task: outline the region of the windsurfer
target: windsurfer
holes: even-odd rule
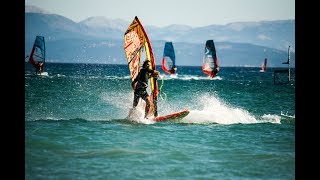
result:
[[[37,73],[41,74],[43,70],[43,62],[37,62],[36,74],[39,74]]]
[[[142,68],[137,76],[132,83],[132,86],[134,90],[134,94],[133,107],[134,110],[137,105],[138,105],[139,99],[140,98],[142,98],[146,103],[145,111],[145,115],[144,118],[147,118],[150,106],[150,103],[148,98],[149,96],[146,90],[148,86],[148,80],[151,76],[156,77],[160,75],[160,72],[155,70],[149,69],[149,65],[150,61],[149,60],[145,60],[143,63],[143,64]]]
[[[217,76],[217,75],[219,71],[219,67],[217,67],[219,66],[215,67],[213,71],[211,73],[210,77],[212,77],[212,78],[216,76]]]
[[[175,67],[174,65],[170,71],[171,74],[175,74],[177,69],[176,66]]]

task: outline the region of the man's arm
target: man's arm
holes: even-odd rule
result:
[[[135,80],[134,78],[134,82],[133,80],[131,85],[134,90],[135,88],[135,84],[137,81],[137,77]]]
[[[160,72],[156,70],[154,70],[152,74],[152,75],[154,78],[158,78],[158,77],[160,74]]]
[[[155,75],[160,75],[160,72],[156,70],[154,70],[153,73]]]

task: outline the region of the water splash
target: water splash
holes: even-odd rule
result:
[[[184,118],[182,122],[189,123],[207,123],[230,124],[240,123],[244,124],[257,123],[267,122],[276,123],[280,123],[280,119],[279,116],[266,116],[262,118],[264,120],[259,120],[253,115],[246,110],[238,107],[234,107],[231,105],[218,98],[218,96],[203,95],[195,98],[194,102],[198,103],[197,104],[198,109],[192,109],[189,115]]]
[[[186,75],[188,74],[181,75],[177,74],[173,75],[168,75],[164,74],[159,76],[161,77],[159,78],[166,80],[171,80],[175,79],[184,80],[222,80],[222,77],[218,76],[217,76],[213,78],[207,76],[199,75]]]

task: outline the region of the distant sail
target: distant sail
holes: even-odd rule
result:
[[[140,67],[143,61],[146,59],[150,60],[150,68],[154,70],[156,69],[156,64],[152,48],[151,43],[144,28],[139,20],[137,16],[135,16],[134,20],[129,26],[124,35],[124,49],[126,58],[128,62],[128,65],[132,81],[136,78],[140,70]],[[148,88],[151,92],[149,97],[150,103],[150,109],[149,114],[153,113],[156,118],[158,114],[157,112],[157,108],[158,86],[157,79],[151,76],[148,83]]]
[[[29,57],[29,61],[28,61],[35,69],[41,73],[44,71],[45,57],[46,50],[45,47],[45,41],[43,36],[36,36],[36,38],[31,52]],[[39,65],[42,64],[42,66],[40,69]]]
[[[172,42],[166,42],[164,48],[162,62],[162,67],[163,71],[169,74],[176,74],[176,70],[175,57],[175,53]]]
[[[267,67],[267,58],[265,58],[263,64],[262,64],[260,72],[265,72]]]
[[[217,55],[215,47],[214,42],[213,40],[207,40],[206,42],[205,49],[205,53],[203,59],[202,70],[204,73],[205,74],[209,76],[209,77],[213,77],[217,76],[218,72],[219,72],[219,68]]]

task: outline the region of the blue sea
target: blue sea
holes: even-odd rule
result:
[[[220,67],[219,76],[212,79],[203,74],[200,66],[178,66],[177,76],[167,76],[158,64],[157,69],[162,73],[158,81],[161,91],[158,98],[158,114],[163,115],[186,109],[190,110],[190,114],[181,120],[157,122],[147,119],[126,119],[133,102],[133,92],[127,65],[48,63],[43,74],[36,76],[31,64],[25,63],[25,179],[185,179],[295,179],[295,68],[291,69],[291,79],[289,83],[274,83],[273,72],[275,68],[267,68],[266,73],[260,73],[260,67]],[[138,103],[141,110],[144,102]]]

